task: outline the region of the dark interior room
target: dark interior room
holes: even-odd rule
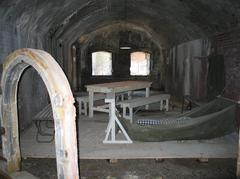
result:
[[[0,109],[0,178],[41,179],[51,178],[68,179],[88,178],[125,179],[171,179],[178,178],[191,179],[229,179],[240,178],[240,144],[239,131],[240,117],[240,1],[236,0],[115,0],[53,0],[49,1],[33,0],[0,0],[0,74],[1,78]]]

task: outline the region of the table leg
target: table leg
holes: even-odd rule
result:
[[[113,96],[110,98],[107,97],[105,100],[105,102],[109,103],[109,117],[110,117],[108,126],[106,131],[106,135],[104,140],[103,143],[132,143],[132,141],[129,137],[127,133],[120,122],[115,113],[115,96]],[[116,140],[115,131],[116,133],[116,125],[118,125],[120,129],[123,133],[126,139],[127,140]]]
[[[150,87],[147,87],[146,90],[145,96],[148,97],[150,96]],[[146,105],[145,108],[147,111],[149,109],[149,105]]]
[[[84,115],[87,116],[87,102],[84,102],[83,106],[84,104]]]
[[[93,91],[89,91],[89,118],[93,118],[93,106],[94,92]]]
[[[107,133],[108,130],[109,132],[112,126],[111,120],[110,122],[109,120],[107,128],[105,131]],[[109,114],[108,112],[109,116],[109,119],[113,118],[112,117],[111,105],[109,102]],[[111,93],[112,94],[106,94],[105,102],[106,102],[106,98],[111,98],[112,97],[113,98],[114,96],[114,100],[116,96]]]
[[[160,111],[164,110],[163,109],[163,100],[160,100]]]

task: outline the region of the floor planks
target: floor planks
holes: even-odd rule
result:
[[[208,140],[177,141],[157,142],[138,142],[134,141],[133,144],[103,144],[102,142],[105,136],[105,130],[107,126],[108,114],[99,113],[98,115],[95,115],[95,119],[90,119],[82,116],[78,123],[80,158],[83,159],[129,159],[172,158],[237,158],[238,135],[235,133],[219,138]],[[36,128],[33,124],[29,129],[25,130],[20,136],[21,150],[22,156],[25,158],[31,157],[32,158],[55,158],[55,152],[54,141],[50,143],[37,143],[35,139],[36,132]],[[121,138],[120,134],[116,135]]]

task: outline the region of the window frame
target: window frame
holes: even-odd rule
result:
[[[90,54],[91,58],[91,67],[90,65],[91,69],[91,77],[98,78],[99,77],[103,77],[107,78],[108,77],[112,77],[113,75],[113,52],[112,51],[99,49],[99,50],[92,51]],[[102,52],[109,53],[111,56],[111,75],[93,75],[93,58],[92,58],[94,53],[98,53],[96,52]]]
[[[131,78],[132,77],[149,77],[151,74],[152,67],[152,63],[151,56],[152,58],[152,53],[146,50],[133,50],[135,51],[131,51],[129,55],[130,55],[130,65],[129,70]],[[146,53],[144,54],[148,53],[150,57],[149,60],[149,74],[147,75],[138,75],[140,74],[136,75],[132,75],[131,72],[131,55],[132,53],[136,53],[137,52]]]

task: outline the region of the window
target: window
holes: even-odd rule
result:
[[[103,51],[100,51],[92,53],[92,75],[95,76],[108,76],[112,75],[112,53]]]
[[[131,75],[135,75],[146,76],[150,74],[150,54],[145,52],[135,52],[131,53],[131,60],[130,73]]]

